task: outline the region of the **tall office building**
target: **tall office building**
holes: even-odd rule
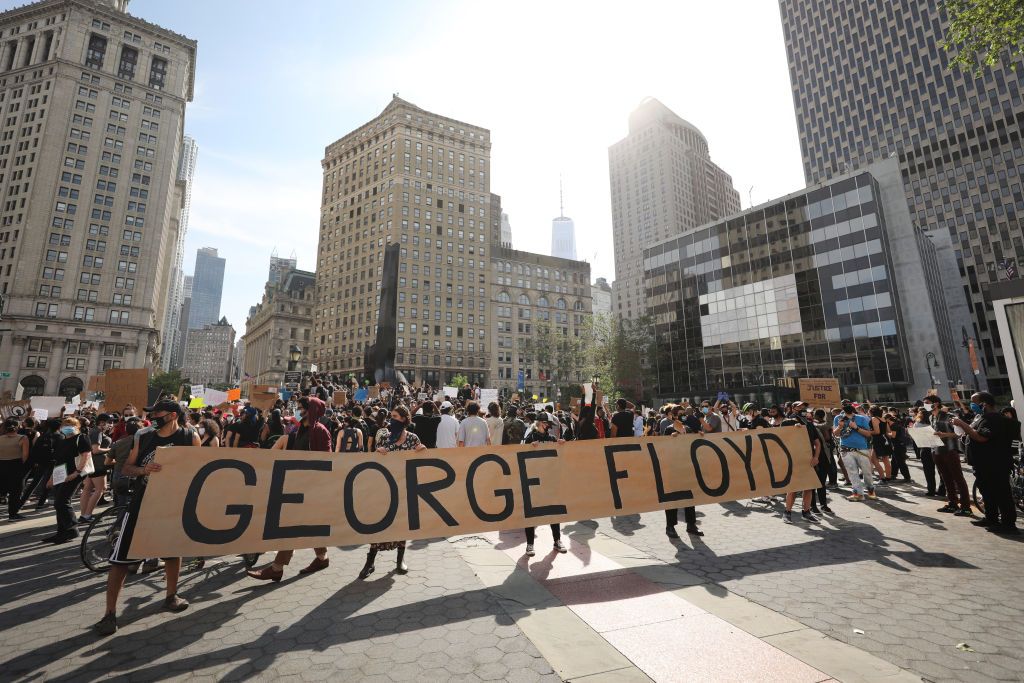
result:
[[[486,129],[424,110],[396,96],[378,116],[327,147],[322,162],[324,181],[317,266],[312,358],[321,371],[362,373],[365,351],[375,338],[384,247],[391,242],[401,242],[397,311],[397,365],[414,381],[427,381],[437,386],[459,373],[474,381],[483,381],[490,366],[488,330],[487,256],[490,206],[490,133]]]
[[[193,283],[193,276],[188,275],[184,275],[182,279],[182,301],[178,318],[178,325],[176,333],[177,342],[172,350],[172,355],[170,363],[170,369],[179,369],[182,367],[187,339],[189,314],[190,314],[191,302]]]
[[[158,358],[178,231],[179,204],[176,182],[186,104],[193,96],[196,41],[127,14],[125,0],[44,0],[0,12],[0,96],[4,114],[0,124],[0,292],[4,295],[3,327],[10,329],[0,339],[0,366],[12,375],[0,381],[0,390],[16,393],[19,383],[25,395],[77,393],[102,367],[152,367]]]
[[[781,0],[780,5],[806,180],[813,183],[880,158],[898,158],[908,202],[915,224],[926,231],[947,231],[953,240],[963,287],[972,308],[973,327],[960,334],[978,338],[992,390],[1007,394],[1006,366],[991,304],[986,302],[985,288],[999,279],[1003,259],[1024,260],[1024,236],[1021,225],[1024,207],[1021,127],[1024,123],[1024,60],[1016,58],[1017,70],[996,67],[978,78],[949,67],[949,55],[942,47],[949,21],[938,0],[898,0],[878,4],[835,0]]]
[[[577,260],[575,238],[574,223],[572,219],[563,215],[552,219],[552,233],[551,256],[564,259],[573,260]]]
[[[591,286],[592,309],[595,316],[600,315],[610,316],[612,312],[612,289],[605,277],[599,277]]]
[[[197,250],[192,287],[192,292],[188,323],[188,329],[199,329],[219,321],[226,259],[219,257],[216,248],[204,247]]]
[[[297,268],[297,260],[294,250],[289,258],[278,257],[275,249],[270,258],[267,284],[272,285],[276,285],[281,283],[288,272]]]
[[[180,211],[178,221],[179,229],[170,281],[169,298],[162,337],[161,366],[165,371],[170,369],[175,352],[175,347],[184,345],[185,339],[179,333],[181,308],[184,296],[184,281],[183,262],[190,207],[192,184],[198,151],[198,147],[194,139],[186,135],[183,139],[182,149],[178,165],[176,188],[180,201]]]
[[[506,213],[501,213],[500,222],[500,244],[503,246],[511,247],[512,239],[512,231],[508,214]]]
[[[615,262],[615,281],[613,285],[613,313],[619,317],[632,319],[645,313],[643,257],[644,247],[705,223],[721,218],[740,209],[739,195],[733,187],[731,177],[711,161],[707,141],[698,129],[678,116],[656,99],[647,97],[629,117],[629,134],[609,148],[609,158]]]

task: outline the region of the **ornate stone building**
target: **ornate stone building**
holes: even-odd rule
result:
[[[236,334],[234,329],[223,316],[220,321],[207,325],[200,329],[192,329],[188,331],[186,340],[184,362],[181,375],[192,384],[213,385],[231,383],[231,370]]]
[[[312,330],[315,283],[315,273],[293,269],[282,272],[279,283],[268,282],[261,302],[254,308],[246,322],[246,331],[242,339],[245,355],[241,367],[242,388],[247,392],[250,385],[266,385],[281,386],[284,382],[284,373],[288,367],[290,346],[297,345],[302,351],[304,356],[308,356]]]
[[[176,183],[186,103],[192,99],[197,42],[128,14],[124,0],[44,0],[0,13],[0,293],[4,296],[0,367],[12,375],[0,381],[0,390],[37,394],[78,393],[90,376],[118,363],[123,367],[153,367],[159,353],[183,200],[182,188]]]

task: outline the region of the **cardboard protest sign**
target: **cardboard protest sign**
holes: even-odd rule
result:
[[[206,388],[203,397],[206,405],[215,406],[228,402],[228,396],[227,392],[215,390],[210,388]]]
[[[837,407],[841,405],[841,400],[839,380],[831,378],[799,378],[799,392],[800,400],[814,407],[826,408]]]
[[[151,475],[130,547],[129,557],[219,556],[243,553],[442,537],[737,500],[819,487],[805,428],[799,426],[723,434],[580,441],[534,447],[519,445],[428,450],[381,457],[375,454],[349,454],[345,459],[328,452],[231,450],[178,447],[163,449],[157,457],[164,469]]]
[[[275,390],[274,392],[254,392],[250,393],[249,401],[250,405],[264,411],[268,411],[272,409],[280,397]]]
[[[87,391],[91,393],[104,392],[104,375],[93,375],[88,378]]]
[[[481,389],[480,394],[480,403],[485,409],[492,402],[498,402],[498,389]]]
[[[278,387],[271,385],[255,385],[251,387],[251,393],[278,393]]]
[[[372,386],[368,388],[368,399],[375,399],[379,398],[381,394],[381,390],[379,386]]]
[[[339,391],[334,391],[332,399],[334,406],[342,406],[346,404],[348,399],[348,392],[344,390],[337,390]]]
[[[444,396],[450,399],[458,398],[458,390],[456,387],[444,386],[442,392]]]
[[[143,367],[139,369],[110,369],[106,371],[103,379],[104,409],[110,411],[122,411],[125,405],[130,403],[140,410],[147,405],[149,371]]]
[[[240,400],[241,396],[241,388],[235,388],[227,390],[227,401],[231,402]]]
[[[200,396],[191,398],[188,407],[190,409],[199,409],[205,407],[204,398]]]

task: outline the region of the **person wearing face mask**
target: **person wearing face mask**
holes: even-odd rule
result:
[[[973,466],[977,482],[985,501],[985,518],[971,523],[996,533],[1007,535],[1020,535],[1016,525],[1016,510],[1010,487],[1010,472],[1013,464],[1012,453],[1012,441],[1019,435],[1015,433],[1016,426],[997,409],[994,398],[989,392],[977,392],[971,396],[970,407],[976,418],[969,424],[960,418],[951,419],[951,424],[962,429],[969,440],[967,444],[968,462]]]
[[[285,437],[278,438],[271,450],[290,450],[332,452],[331,433],[319,420],[325,414],[326,404],[316,397],[309,396],[300,398],[296,416],[301,418],[298,428]],[[294,552],[293,550],[278,551],[272,563],[257,570],[248,570],[247,575],[258,580],[280,582],[283,576],[283,568],[289,564]],[[313,573],[326,569],[329,565],[326,547],[316,547],[314,560],[298,573],[304,575]]]
[[[842,413],[834,418],[833,427],[833,434],[839,438],[841,456],[844,460],[853,492],[847,499],[851,501],[862,501],[866,497],[871,500],[877,500],[872,473],[873,469],[869,456],[869,439],[872,434],[871,424],[868,417],[857,413],[856,407],[850,403],[843,403]]]
[[[720,416],[715,413],[708,401],[702,401],[700,409],[700,413],[698,417],[700,421],[700,431],[705,434],[714,433],[720,433],[722,430],[722,420]]]
[[[110,435],[112,442],[116,442],[125,436],[126,432],[126,422],[136,416],[136,412],[135,407],[131,404],[126,404],[119,419],[112,429]]]
[[[53,484],[55,495],[54,503],[56,514],[57,532],[43,541],[57,544],[65,543],[79,536],[75,527],[76,521],[72,510],[71,499],[83,476],[93,472],[92,447],[87,435],[80,433],[80,421],[73,417],[66,417],[61,421],[60,434],[62,440],[58,443],[54,472],[51,478],[51,482],[62,474],[64,478],[63,482]]]
[[[565,443],[562,439],[556,437],[550,432],[553,419],[548,413],[542,412],[536,416],[533,430],[525,438],[524,443],[530,444],[533,448],[544,442],[557,443]],[[559,553],[567,553],[567,548],[561,541],[560,524],[550,524],[553,540],[553,550]],[[525,553],[529,558],[535,555],[534,545],[535,541],[535,527],[526,527],[525,532],[527,544]]]
[[[960,459],[958,437],[951,424],[949,412],[937,398],[929,397],[935,408],[931,415],[930,423],[936,436],[943,440],[943,445],[931,449],[934,462],[947,491],[948,503],[937,511],[946,513],[953,513],[959,516],[971,516],[970,491],[963,475]]]
[[[390,420],[386,429],[380,429],[375,438],[377,447],[375,452],[382,455],[395,452],[425,450],[426,448],[415,434],[407,429],[411,422],[410,412],[406,406],[398,405],[390,412]],[[358,575],[358,580],[364,580],[375,571],[375,559],[379,551],[397,550],[396,571],[399,575],[408,573],[408,567],[404,561],[406,542],[402,541],[375,543],[371,544],[364,566]]]
[[[220,434],[220,427],[216,421],[208,418],[198,422],[198,426],[197,431],[200,437],[201,447],[211,447],[215,448],[220,446],[219,436]]]
[[[918,454],[926,482],[926,495],[931,496],[943,495],[937,485],[936,473],[937,469],[935,463],[933,449],[929,448],[918,447]],[[922,412],[915,420],[913,427],[917,428],[930,426],[936,409],[935,397],[929,396],[923,401]],[[940,489],[944,492],[944,486]]]

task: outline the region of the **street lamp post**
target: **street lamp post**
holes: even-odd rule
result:
[[[294,344],[292,344],[289,349],[288,371],[295,371],[302,356],[302,351],[300,347]]]
[[[926,363],[926,368],[927,368],[930,380],[930,385],[932,389],[936,389],[936,383],[932,368],[939,368],[940,366],[937,360],[937,356],[932,352],[928,352],[925,357]]]

